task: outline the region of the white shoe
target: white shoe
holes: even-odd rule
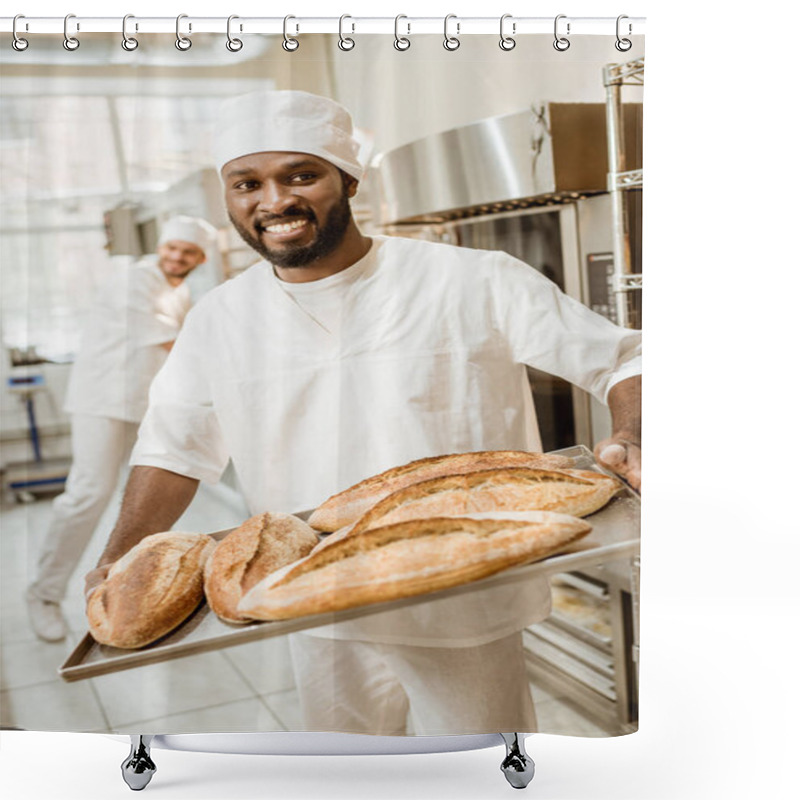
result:
[[[42,600],[29,592],[26,596],[29,617],[32,628],[38,637],[44,641],[55,642],[65,639],[67,630],[60,604],[52,601]]]

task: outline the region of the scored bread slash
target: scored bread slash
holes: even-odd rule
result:
[[[487,470],[460,475],[449,475],[415,484],[392,494],[370,508],[356,523],[347,535],[353,535],[372,528],[412,519],[466,514],[476,512],[541,510],[581,517],[592,513],[605,505],[621,487],[618,481],[598,473],[573,470],[555,471],[521,468]]]
[[[314,529],[325,532],[332,532],[355,522],[373,505],[388,495],[413,484],[445,475],[454,475],[497,468],[523,467],[547,469],[567,469],[574,466],[574,460],[570,457],[522,451],[483,451],[445,455],[416,460],[368,478],[329,498],[313,512],[308,521]]]
[[[254,516],[225,536],[206,563],[204,579],[205,594],[211,609],[224,621],[234,623],[246,623],[249,619],[237,612],[237,606],[243,595],[265,577],[286,565],[308,555],[318,542],[317,534],[303,521],[297,517],[284,513],[269,512]]]
[[[592,525],[572,516],[547,512],[517,513],[504,518],[462,517],[432,518],[408,521],[364,531],[359,535],[342,539],[259,583],[245,595],[239,605],[239,612],[255,619],[276,620],[335,611],[437,591],[484,578],[510,567],[540,559],[561,551],[589,533]]]
[[[163,532],[148,536],[112,565],[106,578],[88,597],[86,610],[90,633],[98,643],[126,649],[136,649],[151,643],[170,632],[190,616],[203,600],[203,569],[216,544],[215,540],[206,534]]]

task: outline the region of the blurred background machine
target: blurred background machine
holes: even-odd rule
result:
[[[11,368],[6,378],[6,391],[19,399],[24,409],[27,426],[27,434],[30,444],[30,458],[22,461],[13,461],[4,465],[2,479],[4,495],[13,499],[26,502],[33,500],[39,495],[62,492],[72,459],[61,457],[44,457],[36,413],[36,398],[49,397],[46,378],[41,366],[44,362],[36,353],[35,348],[31,347],[22,351],[15,349],[9,351]]]

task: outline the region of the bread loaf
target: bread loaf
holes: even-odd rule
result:
[[[309,524],[318,531],[331,532],[354,522],[375,503],[396,491],[419,482],[446,475],[453,475],[497,468],[522,467],[548,469],[571,468],[574,462],[568,457],[520,451],[483,451],[441,456],[416,460],[373,476],[328,499],[317,508],[309,519]]]
[[[280,568],[309,554],[318,541],[316,533],[304,522],[293,515],[278,513],[265,513],[250,518],[238,528],[228,534],[218,545],[206,564],[204,581],[206,597],[211,608],[223,620],[235,623],[245,622],[249,619],[237,612],[237,605],[246,592],[265,577]]]
[[[257,584],[243,598],[239,606],[239,612],[256,619],[277,620],[340,610],[432,592],[480,579],[512,566],[540,559],[559,551],[586,535],[592,528],[586,521],[564,515],[545,512],[530,512],[489,518],[452,517],[415,520],[377,528],[341,540]]]
[[[354,525],[348,535],[352,535],[368,529],[407,520],[481,512],[541,510],[583,517],[603,507],[620,487],[617,481],[599,473],[576,471],[555,471],[521,468],[487,470],[459,475],[449,475],[418,483],[395,492],[374,505]]]
[[[149,535],[111,566],[106,579],[90,594],[87,604],[87,615],[91,634],[99,643],[127,649],[140,648],[160,638],[181,624],[199,606],[203,598],[203,568],[216,544],[212,537],[202,534],[175,532],[164,532]]]

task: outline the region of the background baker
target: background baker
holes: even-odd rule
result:
[[[541,448],[525,364],[559,375],[609,403],[613,421],[612,439],[598,445],[598,454],[615,444],[614,468],[636,486],[640,481],[640,333],[617,327],[570,298],[531,267],[507,255],[393,237],[364,237],[350,214],[350,203],[363,172],[348,112],[326,98],[292,91],[258,93],[231,100],[221,112],[215,152],[231,221],[245,241],[266,259],[204,297],[188,316],[183,334],[151,389],[151,405],[141,427],[121,515],[97,569],[87,576],[87,592],[97,585],[110,565],[147,534],[168,529],[191,501],[200,480],[216,481],[231,459],[251,511],[301,511],[371,474],[419,457],[476,450]],[[291,637],[292,654],[306,729],[380,734],[405,732],[410,709],[414,733],[437,734],[536,729],[521,643],[521,629],[549,615],[550,590],[546,580],[470,594],[311,630]]]

